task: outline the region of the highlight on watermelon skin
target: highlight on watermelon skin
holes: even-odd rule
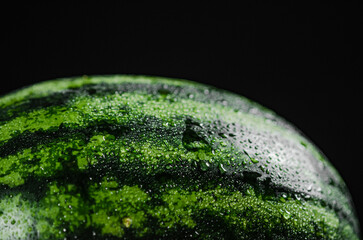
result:
[[[244,97],[206,85],[185,80],[146,76],[117,75],[113,76],[87,76],[48,81],[24,88],[0,98],[0,239],[283,239],[359,239],[359,225],[349,193],[342,179],[323,153],[294,126],[268,109]]]

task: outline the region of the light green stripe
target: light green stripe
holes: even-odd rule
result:
[[[32,112],[25,116],[20,116],[5,124],[0,127],[0,141],[4,141],[8,140],[15,134],[20,134],[26,131],[30,132],[35,132],[41,130],[47,130],[53,127],[58,128],[62,123],[69,124],[75,123],[81,125],[83,121],[82,115],[79,112],[67,109],[66,107],[52,107],[54,108],[40,109]]]
[[[58,92],[72,88],[77,88],[81,87],[85,85],[105,83],[110,84],[137,83],[144,84],[163,84],[175,86],[203,86],[194,82],[182,79],[171,79],[160,77],[145,76],[137,75],[139,76],[127,75],[113,75],[111,76],[86,76],[75,78],[66,78],[47,81],[38,83],[4,96],[0,100],[0,107],[4,108],[10,105],[15,104],[25,99],[30,97],[34,98],[43,97],[51,94],[55,92]]]

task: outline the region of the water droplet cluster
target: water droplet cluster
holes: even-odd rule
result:
[[[189,238],[206,239],[249,239],[335,239],[341,237],[355,239],[358,227],[343,181],[321,152],[292,126],[272,112],[242,97],[206,86],[190,82],[150,77],[115,76],[111,77],[86,77],[60,81],[45,82],[0,98],[0,239],[122,239],[126,238],[171,239]]]

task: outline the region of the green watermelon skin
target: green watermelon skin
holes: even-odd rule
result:
[[[205,85],[184,80],[145,76],[107,76],[81,77],[43,82],[0,97],[0,239],[355,239],[359,239],[359,226],[349,193],[341,177],[317,147],[292,125],[271,111],[243,97]]]

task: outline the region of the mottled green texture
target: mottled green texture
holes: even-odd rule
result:
[[[58,239],[78,237],[100,239],[136,238],[159,239],[184,239],[188,238],[215,239],[358,239],[358,223],[354,215],[349,194],[342,179],[323,154],[291,125],[272,112],[242,97],[207,86],[186,81],[153,77],[131,76],[111,76],[107,77],[85,77],[44,82],[0,98],[0,239],[23,238]],[[17,216],[23,216],[20,221]]]

